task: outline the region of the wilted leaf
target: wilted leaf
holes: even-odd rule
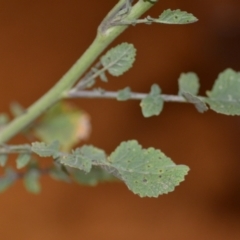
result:
[[[76,144],[85,139],[89,136],[91,128],[90,125],[90,117],[84,112],[66,102],[60,102],[55,105],[46,112],[39,121],[37,125],[34,129],[34,135],[41,141],[48,143],[58,140],[60,144],[61,149],[64,151],[69,151]]]

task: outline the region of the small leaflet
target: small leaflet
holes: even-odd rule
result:
[[[206,104],[202,101],[201,100],[201,99],[196,96],[195,96],[190,93],[186,92],[182,92],[181,95],[183,95],[183,96],[188,102],[193,103],[197,110],[201,113],[203,113],[208,110],[208,108]]]
[[[115,76],[120,76],[131,68],[135,60],[136,52],[136,50],[133,44],[126,43],[122,43],[111,49],[103,56],[102,56],[100,60],[105,69],[112,75]]]
[[[57,141],[55,141],[50,144],[48,144],[41,142],[33,142],[32,145],[32,151],[39,155],[41,157],[50,157],[57,158],[59,155],[59,142]]]
[[[188,72],[190,73],[182,73],[179,78],[178,80],[179,90],[178,94],[181,95],[183,94],[181,93],[186,93],[186,92],[191,94],[192,95],[197,95],[200,87],[199,80],[198,76],[194,73],[192,72]]]
[[[156,84],[153,84],[151,88],[151,90],[149,94],[141,101],[140,105],[142,109],[142,112],[144,117],[150,117],[155,115],[159,115],[161,112],[162,111],[164,102],[161,96],[161,91],[160,87]]]
[[[174,10],[169,9],[164,11],[163,12],[159,17],[158,19],[154,21],[154,18],[153,21],[156,22],[167,24],[187,24],[192,23],[198,21],[198,19],[192,14],[185,11],[181,11],[180,9]]]
[[[93,164],[97,165],[102,162],[105,161],[106,157],[104,151],[95,147],[86,145],[84,145],[84,146],[75,150],[70,154],[64,155],[63,156],[59,158],[60,163],[67,166],[80,169],[87,173],[89,173],[91,169]]]
[[[125,101],[131,98],[131,88],[129,87],[127,87],[123,89],[118,91],[117,98],[118,101]]]
[[[58,167],[52,167],[54,168],[50,169],[49,174],[53,179],[66,182],[71,182],[69,175],[70,174],[68,174],[60,168]]]
[[[41,189],[41,186],[39,180],[40,175],[38,170],[36,169],[29,169],[29,171],[25,174],[23,179],[24,185],[26,189],[27,190],[32,193],[36,194],[40,193]]]
[[[94,186],[102,182],[111,181],[116,181],[116,179],[113,175],[102,169],[98,167],[93,167],[89,173],[87,175],[85,172],[78,169],[73,169],[73,171],[71,171],[71,175],[72,175],[74,180],[78,183],[83,185]]]
[[[240,115],[240,72],[237,72],[231,69],[227,69],[220,74],[215,82],[211,91],[207,91],[207,96],[206,101],[209,105],[211,109],[218,113],[221,113],[227,115]]]
[[[0,115],[0,128],[5,125],[9,122],[9,116],[7,114],[3,113],[1,114]]]
[[[0,166],[3,167],[5,166],[8,158],[8,155],[6,154],[0,154]]]
[[[0,193],[4,192],[6,190],[14,183],[17,178],[16,173],[11,168],[7,168],[6,170],[5,168],[5,174],[4,176],[0,178]]]
[[[137,140],[130,140],[132,141],[122,142],[109,157],[109,162],[112,168],[116,169],[120,175],[122,180],[124,181],[130,190],[137,194],[141,197],[157,197],[160,195],[172,192],[179,183],[183,181],[185,176],[189,172],[189,167],[184,165],[177,165],[169,158],[159,150],[153,149],[155,148],[142,149],[142,146],[138,144]]]
[[[24,167],[30,162],[31,158],[31,154],[27,153],[22,153],[21,155],[20,153],[16,160],[16,163],[17,169],[20,169]]]

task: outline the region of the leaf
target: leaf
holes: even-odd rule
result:
[[[1,114],[0,115],[0,127],[4,126],[5,125],[9,122],[9,116],[7,114],[3,113]]]
[[[41,191],[41,187],[39,181],[39,179],[40,175],[38,170],[33,168],[31,169],[25,174],[23,179],[24,183],[24,185],[26,189],[27,190],[32,193],[37,194]]]
[[[51,157],[56,158],[58,157],[60,153],[59,152],[59,142],[57,141],[55,141],[50,144],[48,144],[41,142],[36,142],[32,143],[32,151],[39,155],[41,157]]]
[[[187,92],[182,92],[183,97],[189,102],[194,104],[197,110],[201,113],[202,113],[208,110],[208,108],[206,104],[199,98],[198,97],[191,94]]]
[[[84,147],[78,148],[71,153],[73,154],[70,154],[63,156],[59,159],[60,163],[66,165],[70,167],[77,168],[86,172],[87,173],[89,173],[91,169],[93,163],[97,164],[105,160],[106,158],[104,151],[95,147],[85,145]]]
[[[3,167],[5,166],[8,158],[8,155],[6,154],[0,154],[0,166]]]
[[[53,167],[49,172],[49,174],[53,179],[62,181],[66,182],[70,182],[70,178],[68,174],[64,171],[58,167]]]
[[[199,85],[199,80],[198,76],[194,73],[192,72],[188,72],[190,73],[183,73],[181,74],[179,80],[178,78],[179,90],[179,95],[182,95],[183,91],[184,93],[186,92],[191,94],[192,95],[197,95],[199,90],[200,84]]]
[[[14,102],[10,104],[10,110],[13,116],[16,117],[17,117],[25,113],[26,110],[17,102]]]
[[[61,101],[48,110],[39,120],[38,124],[34,129],[34,133],[35,137],[44,142],[49,143],[54,142],[52,141],[58,140],[60,144],[60,148],[64,151],[69,151],[76,144],[85,139],[89,136],[91,130],[90,121],[90,117],[84,111],[80,110],[75,106],[67,102]]]
[[[163,108],[163,104],[164,102],[160,94],[161,93],[161,89],[160,88],[157,84],[153,84],[151,88],[151,90],[149,94],[141,101],[140,105],[142,109],[142,114],[143,112],[144,117],[150,117],[154,115],[159,115],[161,112]]]
[[[240,72],[237,72],[231,69],[226,69],[226,70],[219,74],[218,78],[217,78],[211,91],[207,91],[207,94],[209,98],[206,99],[206,101],[210,106],[211,109],[218,113],[220,113],[228,115],[240,115]]]
[[[14,183],[17,178],[17,176],[15,172],[10,168],[7,168],[5,171],[5,175],[2,177],[0,177],[0,193],[6,190]]]
[[[21,153],[23,154],[19,154],[18,158],[16,159],[17,169],[23,168],[24,167],[30,162],[31,158],[31,154],[27,153]]]
[[[130,87],[127,87],[123,89],[118,91],[117,98],[118,101],[124,101],[130,99],[131,95],[131,91]]]
[[[114,76],[120,76],[131,68],[135,60],[136,53],[136,49],[134,48],[133,44],[125,43],[123,43],[111,49],[103,56],[102,56],[100,60],[105,69],[107,69],[110,74]]]
[[[157,20],[157,22],[167,24],[186,24],[195,22],[198,20],[193,14],[185,12],[186,11],[181,11],[180,9],[174,10],[169,9],[164,11],[163,12],[159,17]]]
[[[96,186],[98,183],[107,181],[111,181],[116,180],[112,175],[102,169],[97,167],[93,167],[89,173],[87,175],[85,172],[78,169],[73,169],[73,171],[71,172],[74,179],[74,180],[80,184],[92,186]]]
[[[144,149],[134,140],[121,143],[119,147],[110,155],[109,160],[111,166],[118,170],[119,174],[130,190],[142,197],[158,197],[159,195],[168,193],[174,190],[174,189],[179,183],[183,181],[185,176],[189,170],[188,166],[182,165],[177,165],[169,158],[163,154],[160,150],[156,150],[153,148]]]

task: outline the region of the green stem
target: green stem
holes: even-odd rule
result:
[[[64,92],[69,90],[78,80],[82,75],[92,64],[96,59],[116,37],[118,37],[128,26],[116,26],[108,28],[101,28],[102,25],[107,26],[105,25],[111,26],[108,21],[112,21],[113,13],[118,11],[126,2],[126,0],[120,0],[103,21],[98,30],[98,34],[93,42],[90,46],[80,58],[70,69],[58,82],[55,86],[54,86],[45,94],[38,100],[27,109],[25,113],[20,116],[16,118],[0,131],[0,144],[4,143],[11,139],[14,136],[25,128],[57,101],[61,99]],[[153,4],[139,0],[132,8],[125,20],[133,20],[138,18],[150,8],[154,5]]]

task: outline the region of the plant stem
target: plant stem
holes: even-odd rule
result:
[[[103,91],[103,92],[95,90],[91,91],[92,90],[78,90],[80,91],[73,92],[69,92],[69,94],[64,98],[99,98],[116,99],[118,95],[118,92],[112,91]],[[169,102],[176,102],[187,103],[187,101],[183,96],[175,95],[170,95],[162,94],[161,96],[164,101]],[[137,100],[141,100],[145,98],[148,94],[144,93],[141,93],[131,92],[130,98],[129,99]],[[201,99],[204,97],[198,97]]]
[[[78,80],[83,74],[92,64],[96,59],[116,37],[120,35],[128,26],[117,26],[111,27],[111,21],[114,12],[121,10],[121,6],[125,6],[126,0],[120,0],[103,21],[98,30],[98,34],[93,42],[90,46],[80,58],[70,69],[58,82],[55,86],[54,86],[44,95],[26,110],[26,112],[20,116],[16,118],[1,130],[0,135],[0,144],[6,142],[29,125],[31,123],[45,111],[57,101],[61,99],[64,92],[69,90]],[[124,18],[127,20],[133,20],[138,18],[150,8],[154,5],[150,3],[142,1],[138,1],[131,9],[130,13]],[[105,27],[101,28],[103,22]],[[106,28],[106,22],[107,23],[108,28]]]

